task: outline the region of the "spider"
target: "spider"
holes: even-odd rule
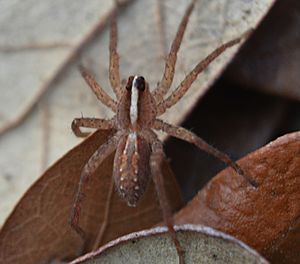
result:
[[[94,118],[75,118],[72,123],[72,130],[77,137],[87,137],[89,133],[81,131],[80,127],[113,130],[117,131],[104,144],[100,146],[89,159],[82,170],[79,184],[72,210],[70,221],[71,225],[80,236],[84,239],[84,232],[79,226],[79,218],[86,185],[97,168],[109,155],[115,151],[113,176],[116,188],[121,198],[127,202],[128,206],[136,206],[146,189],[150,178],[154,181],[164,220],[174,243],[179,257],[180,263],[184,263],[184,251],[178,240],[174,229],[172,216],[164,187],[163,176],[161,172],[161,164],[165,156],[162,143],[158,138],[154,130],[160,130],[171,136],[184,140],[193,144],[229,165],[250,184],[256,188],[257,183],[243,172],[241,168],[225,154],[211,146],[195,134],[185,128],[169,124],[157,118],[178,102],[188,90],[199,74],[218,56],[228,48],[240,42],[245,36],[239,37],[220,46],[195,66],[174,91],[166,99],[165,97],[172,84],[177,56],[189,18],[197,0],[193,0],[188,6],[178,28],[176,35],[172,43],[170,51],[166,59],[163,77],[154,90],[150,92],[149,85],[143,76],[135,75],[128,78],[126,85],[121,83],[119,71],[119,56],[117,50],[117,34],[116,11],[113,15],[111,22],[109,53],[109,80],[118,101],[110,97],[88,72],[84,67],[80,66],[81,75],[99,100],[116,114],[110,120]]]

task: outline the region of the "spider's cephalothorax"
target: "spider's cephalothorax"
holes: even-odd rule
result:
[[[191,143],[226,163],[230,166],[251,185],[256,187],[257,183],[250,177],[244,174],[243,170],[225,154],[212,147],[199,137],[190,131],[167,123],[157,118],[163,113],[177,103],[188,90],[201,72],[218,56],[228,48],[240,42],[245,35],[222,45],[197,64],[194,68],[168,97],[165,97],[172,84],[177,56],[189,17],[194,7],[196,0],[192,0],[184,14],[166,60],[163,76],[157,87],[150,93],[148,84],[142,76],[130,76],[125,87],[121,85],[119,70],[119,56],[117,52],[117,27],[114,13],[111,25],[109,79],[114,92],[117,97],[117,101],[110,97],[87,71],[81,66],[82,76],[100,101],[111,109],[116,115],[110,120],[94,118],[75,118],[72,124],[72,129],[77,136],[84,137],[90,133],[81,132],[80,127],[84,127],[116,131],[114,135],[109,138],[107,142],[100,146],[90,158],[83,168],[71,216],[71,225],[84,240],[84,232],[79,226],[79,219],[82,202],[88,181],[105,158],[115,151],[113,174],[115,184],[119,193],[129,206],[135,206],[145,191],[150,177],[154,182],[163,215],[164,221],[167,226],[179,256],[180,263],[184,263],[184,251],[179,242],[174,230],[172,216],[164,188],[163,177],[161,170],[161,165],[164,158],[163,145],[153,130],[160,130],[170,135]],[[95,248],[100,244],[104,230],[106,226],[109,213],[109,200],[104,213],[104,219],[95,243]],[[113,189],[111,185],[108,197]]]
[[[121,96],[116,115],[116,123],[119,129],[129,129],[133,131],[139,131],[145,128],[149,128],[153,123],[157,115],[156,110],[156,105],[154,99],[149,90],[149,85],[142,76],[130,76],[125,87]]]

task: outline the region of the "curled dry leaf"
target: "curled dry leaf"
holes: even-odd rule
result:
[[[0,232],[0,263],[47,263],[53,260],[72,259],[80,253],[82,246],[82,241],[69,224],[69,219],[82,168],[96,148],[107,140],[108,132],[99,130],[73,149],[54,164],[42,176],[26,193],[7,220]],[[127,233],[148,228],[161,220],[161,212],[152,183],[137,208],[129,208],[126,203],[120,200],[118,194],[114,191],[111,199],[108,224],[101,244]],[[90,251],[102,224],[108,199],[108,193],[112,178],[113,154],[99,166],[89,183],[87,195],[83,203],[80,220],[80,225],[86,233],[88,243],[84,249],[84,252]],[[168,166],[164,164],[164,172],[166,186],[173,210],[180,207],[181,201],[176,182]]]
[[[186,223],[207,225],[232,235],[243,241],[257,250],[274,263],[300,263],[300,257],[300,163],[300,132],[295,132],[279,138],[275,141],[241,159],[238,163],[244,170],[258,181],[259,185],[258,189],[254,189],[246,184],[240,177],[234,174],[231,169],[224,170],[209,182],[188,205],[175,216],[177,224]]]
[[[98,250],[81,257],[71,263],[73,264],[86,263],[139,263],[178,263],[178,257],[166,229],[167,228],[157,227],[148,230],[130,234],[109,243]],[[268,262],[247,246],[240,241],[230,236],[208,227],[197,225],[184,225],[176,227],[178,238],[185,251],[185,264],[194,263],[227,263],[238,264],[242,263],[246,264],[250,263],[267,264]]]

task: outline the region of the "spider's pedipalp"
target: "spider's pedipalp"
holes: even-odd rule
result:
[[[107,130],[112,129],[114,128],[115,124],[114,125],[115,120],[113,119],[108,120],[104,119],[94,118],[75,118],[72,123],[71,126],[73,133],[78,137],[86,137],[92,133],[90,132],[82,132],[80,129],[80,127],[91,128]]]

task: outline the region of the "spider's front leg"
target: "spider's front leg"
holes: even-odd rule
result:
[[[79,225],[79,220],[81,208],[81,204],[85,196],[85,190],[90,178],[96,170],[106,157],[110,155],[116,148],[121,135],[120,133],[117,133],[108,140],[108,142],[100,146],[93,154],[85,165],[83,169],[81,174],[78,188],[72,210],[70,220],[71,227],[80,235],[83,240],[85,239],[85,233]]]
[[[188,130],[182,127],[177,127],[164,122],[162,120],[156,119],[154,123],[154,127],[153,128],[157,130],[161,130],[166,133],[172,136],[183,140],[193,144],[202,150],[208,153],[222,161],[226,164],[231,167],[241,176],[252,186],[256,188],[258,187],[258,183],[253,179],[250,176],[246,175],[239,165],[235,162],[230,159],[229,156],[210,145],[201,138],[195,134]]]
[[[182,40],[184,35],[189,18],[194,8],[196,0],[192,0],[190,4],[188,6],[182,19],[178,28],[178,30],[174,39],[171,46],[171,49],[168,55],[166,60],[164,72],[163,77],[158,86],[153,92],[152,94],[156,101],[156,102],[160,103],[163,99],[164,95],[168,92],[173,81],[175,71],[175,67],[177,58],[177,54],[181,45]]]
[[[80,128],[80,127],[91,128],[107,130],[115,128],[114,127],[114,119],[106,120],[107,119],[89,118],[75,118],[72,123],[71,126],[73,133],[78,137],[86,137],[92,133],[90,132],[82,132]]]
[[[117,47],[118,33],[116,19],[118,3],[116,2],[117,8],[116,6],[116,10],[113,13],[111,21],[110,37],[109,54],[109,79],[114,92],[118,98],[116,99],[120,99],[122,95],[121,85],[119,69],[119,56],[117,51]]]
[[[161,142],[157,138],[152,144],[152,153],[150,159],[150,165],[152,177],[154,182],[161,208],[163,216],[164,221],[167,226],[172,239],[175,245],[179,258],[179,263],[182,264],[184,263],[184,251],[180,244],[179,240],[177,238],[176,233],[174,229],[173,217],[171,211],[167,198],[166,192],[165,192],[163,176],[161,170],[162,162],[165,156],[163,151],[163,147]]]
[[[168,98],[159,102],[157,110],[158,114],[158,116],[162,114],[169,108],[176,104],[185,94],[189,89],[200,73],[207,68],[210,64],[212,62],[226,50],[242,41],[244,38],[248,37],[251,32],[252,31],[247,31],[247,32],[242,35],[242,36],[227,42],[222,45],[218,47],[213,51],[205,58],[197,64],[194,68],[185,78],[180,84],[171,94]]]

